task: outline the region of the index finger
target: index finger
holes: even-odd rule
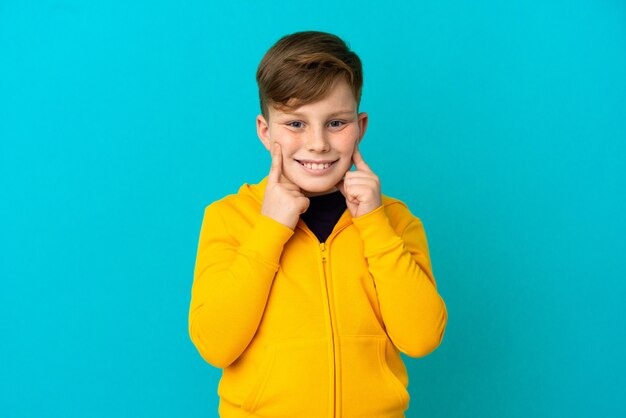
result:
[[[357,170],[367,171],[371,172],[372,171],[370,167],[366,164],[359,149],[357,144],[353,153],[352,159]]]
[[[271,150],[271,156],[272,160],[270,170],[268,177],[268,182],[278,183],[280,182],[282,171],[282,155],[279,143],[273,143]]]

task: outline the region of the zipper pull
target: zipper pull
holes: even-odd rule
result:
[[[320,243],[320,247],[322,252],[325,252],[326,248],[326,246],[325,242],[321,242],[323,243]]]

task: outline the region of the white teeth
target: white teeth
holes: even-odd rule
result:
[[[330,168],[331,163],[320,163],[322,164],[314,163],[302,162],[301,164],[307,168],[309,169],[316,170],[320,170],[327,169],[329,166]]]

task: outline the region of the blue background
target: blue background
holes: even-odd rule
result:
[[[187,336],[187,317],[197,242],[204,206],[248,182],[256,182],[266,174],[270,160],[256,135],[254,118],[259,111],[254,71],[265,52],[280,36],[300,30],[325,30],[343,37],[364,61],[365,84],[360,110],[369,112],[370,124],[362,145],[364,157],[381,178],[384,193],[403,199],[425,223],[437,285],[450,311],[444,343],[429,357],[407,360],[412,405],[406,417],[626,417],[625,249],[626,77],[626,4],[619,0],[398,1],[384,8],[379,1],[340,2],[212,1],[0,1],[0,416],[14,417],[216,417],[218,370],[203,362]]]

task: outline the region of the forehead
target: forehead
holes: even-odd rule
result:
[[[333,85],[326,96],[318,101],[293,108],[277,108],[274,106],[269,106],[271,116],[298,116],[302,117],[309,116],[333,116],[347,113],[352,114],[356,113],[357,104],[351,89],[345,80],[341,80]]]

